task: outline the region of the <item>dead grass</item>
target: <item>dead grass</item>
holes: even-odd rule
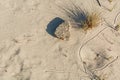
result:
[[[86,31],[93,28],[98,26],[100,22],[100,14],[97,12],[91,12],[93,11],[89,12],[82,8],[74,4],[72,4],[71,7],[62,7],[60,8],[64,11],[68,18],[69,19],[68,22],[70,22],[71,26],[74,28],[79,28],[84,30],[85,31]]]
[[[85,22],[83,22],[83,28],[85,31],[89,29],[91,29],[98,26],[100,22],[100,18],[98,14],[97,13],[94,13],[86,15],[87,17]]]

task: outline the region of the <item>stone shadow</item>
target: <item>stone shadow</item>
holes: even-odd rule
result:
[[[52,36],[55,36],[54,33],[56,29],[60,24],[64,22],[64,20],[58,17],[54,18],[52,21],[51,20],[47,26],[47,29],[46,30],[48,33],[49,34]]]

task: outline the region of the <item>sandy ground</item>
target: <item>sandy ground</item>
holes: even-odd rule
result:
[[[60,8],[57,6],[61,6],[66,5],[71,6],[70,1],[70,0],[0,0],[0,80],[120,80],[120,58],[119,60],[120,54],[120,31],[116,31],[107,26],[106,26],[104,21],[102,21],[98,27],[85,33],[82,32],[82,31],[71,29],[71,35],[69,41],[60,40],[50,35],[46,30],[48,26],[49,26],[51,21],[58,17],[65,19],[66,19],[64,13],[62,13]],[[89,11],[94,10],[100,12],[102,17],[103,18],[111,25],[113,25],[115,16],[116,16],[120,9],[120,0],[115,0],[111,3],[110,3],[106,0],[100,0],[100,4],[101,3],[103,7],[101,7],[97,4],[96,0],[71,0],[74,3],[80,6],[81,7],[83,7]],[[82,62],[83,61],[87,67],[87,68],[92,69],[96,72],[93,74],[88,70],[86,73]],[[81,52],[80,52],[82,59],[82,61],[79,55],[79,51],[80,47],[85,43],[85,45],[81,48]],[[94,77],[94,75],[96,75],[101,79],[89,79]],[[119,16],[116,22],[116,24],[120,23],[120,16]],[[96,54],[100,54],[104,57],[96,57]],[[111,11],[106,10],[111,8]],[[100,33],[98,33],[102,30],[104,30]],[[92,37],[97,36],[94,38]],[[86,41],[91,40],[88,42]]]

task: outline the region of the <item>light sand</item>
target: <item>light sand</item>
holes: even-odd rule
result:
[[[4,0],[0,0],[0,80],[90,80],[90,74],[91,72],[86,73],[85,74],[83,65],[81,59],[79,55],[79,50],[81,46],[85,43],[85,44],[81,49],[80,56],[81,54],[82,59],[90,69],[92,69],[96,70],[95,74],[101,78],[101,80],[120,80],[120,75],[119,77],[120,71],[120,58],[119,60],[120,54],[120,30],[116,31],[112,29],[105,25],[105,23],[103,20],[97,28],[90,30],[86,33],[80,30],[71,29],[70,31],[71,35],[69,41],[60,40],[52,36],[46,32],[47,27],[48,25],[54,18],[59,17],[65,19],[67,19],[58,6],[62,6],[65,5],[70,6],[70,0]],[[99,0],[102,6],[106,7],[107,9],[101,7],[97,4],[96,0],[71,0],[74,3],[88,10],[89,11],[94,10],[100,12],[101,12],[102,19],[103,17],[109,24],[113,25],[114,19],[117,13],[119,12],[120,8],[120,0],[115,0],[111,3],[110,3],[106,0]],[[120,23],[120,16],[119,16],[116,22],[116,24]],[[96,54],[100,54],[100,56],[96,57]],[[99,32],[103,29],[104,29],[100,34]],[[111,11],[106,10],[109,8]],[[95,38],[92,37],[96,36]],[[93,38],[92,40],[89,39]],[[86,41],[90,40],[89,42]],[[100,68],[105,68],[103,69]],[[93,79],[96,80],[98,79]]]

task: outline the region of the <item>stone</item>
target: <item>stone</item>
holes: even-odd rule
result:
[[[69,27],[70,27],[68,23],[66,22],[61,23],[57,28],[56,27],[55,33],[54,33],[57,38],[64,40],[69,40],[70,36],[70,34]]]

